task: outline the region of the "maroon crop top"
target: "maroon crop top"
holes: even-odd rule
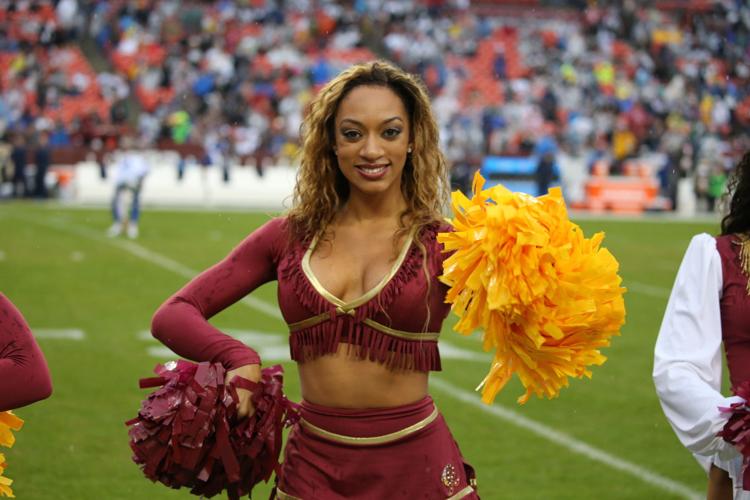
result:
[[[725,235],[716,237],[717,249],[721,257],[723,281],[722,297],[720,303],[722,334],[726,354],[730,380],[733,387],[744,381],[750,380],[750,297],[747,292],[746,287],[748,279],[742,271],[739,255],[740,246],[739,239],[736,235]]]
[[[0,293],[0,411],[15,409],[49,397],[52,390],[49,372],[46,361],[30,330],[28,325],[19,311],[10,301],[7,297]]]
[[[166,301],[157,311],[152,322],[152,334],[181,356],[198,361],[220,362],[230,369],[260,362],[258,355],[246,345],[214,328],[207,320],[266,282],[278,280],[278,303],[283,316],[289,326],[291,359],[301,363],[336,351],[340,342],[351,344],[353,356],[382,363],[390,368],[425,371],[441,369],[437,342],[442,323],[451,307],[443,301],[448,287],[438,281],[445,255],[436,239],[437,232],[450,230],[449,226],[432,225],[423,229],[419,237],[426,249],[426,261],[430,284],[428,297],[422,255],[412,237],[404,246],[391,272],[375,288],[359,299],[345,303],[328,293],[318,282],[309,267],[309,255],[316,242],[289,243],[286,218],[275,218],[252,233],[223,260],[199,275]]]

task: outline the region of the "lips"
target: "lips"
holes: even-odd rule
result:
[[[361,164],[355,166],[356,169],[361,176],[369,180],[378,180],[382,178],[386,173],[389,166],[388,164]]]

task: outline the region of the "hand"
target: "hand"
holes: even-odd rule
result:
[[[258,364],[248,364],[231,370],[226,373],[225,384],[229,385],[234,377],[237,376],[256,383],[261,380],[261,366]],[[255,411],[251,400],[252,392],[245,389],[237,388],[238,400],[239,398],[237,413],[239,418],[242,418],[253,415]]]

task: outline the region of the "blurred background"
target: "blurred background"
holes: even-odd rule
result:
[[[603,353],[610,359],[586,381],[573,380],[555,401],[533,399],[519,407],[520,384],[513,380],[491,406],[482,405],[473,389],[487,373],[491,355],[482,352],[478,334],[464,338],[452,332],[453,315],[446,322],[440,344],[444,371],[431,376],[432,393],[467,458],[478,470],[480,492],[485,499],[705,499],[706,474],[677,440],[661,412],[651,380],[654,342],[677,269],[692,234],[716,233],[728,172],[750,145],[750,7],[746,0],[582,1],[546,0],[410,0],[82,1],[0,1],[0,288],[26,316],[49,362],[55,388],[52,398],[16,412],[27,421],[12,450],[4,450],[18,499],[168,499],[189,496],[147,481],[131,460],[125,421],[134,417],[145,394],[136,381],[176,355],[151,338],[148,328],[155,308],[196,273],[222,258],[246,235],[289,204],[299,152],[299,127],[310,99],[323,84],[351,63],[383,57],[422,77],[432,96],[454,188],[467,191],[476,170],[491,182],[534,195],[560,185],[572,215],[587,236],[605,230],[604,244],[618,259],[626,293],[627,320],[622,332]],[[288,329],[278,313],[275,284],[268,284],[211,321],[259,351],[266,364],[281,363],[287,368],[286,392],[298,401],[300,388],[287,348]],[[255,497],[265,498],[271,485],[259,485]]]
[[[132,137],[153,168],[143,190],[143,203],[220,204],[279,206],[290,191],[299,143],[299,127],[308,101],[325,82],[350,63],[384,57],[421,76],[432,95],[454,187],[466,190],[475,170],[514,189],[535,193],[546,186],[560,184],[571,209],[604,212],[677,211],[684,215],[715,211],[727,171],[741,152],[750,148],[750,8],[743,0],[683,0],[596,2],[553,0],[357,0],[338,2],[322,0],[185,2],[171,1],[0,1],[0,171],[0,197],[51,196],[73,203],[103,203],[112,193],[110,166],[124,136]]]

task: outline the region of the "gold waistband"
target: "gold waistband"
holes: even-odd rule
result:
[[[475,490],[470,486],[468,486],[463,489],[457,493],[448,498],[447,500],[457,500],[465,497],[475,492]],[[279,500],[303,500],[298,497],[293,496],[286,493],[276,487],[276,498]]]
[[[365,437],[360,437],[350,436],[334,433],[318,427],[304,419],[300,419],[300,425],[308,432],[324,439],[342,444],[357,446],[371,446],[389,443],[403,438],[416,432],[426,427],[438,417],[439,413],[436,406],[430,415],[414,424],[397,431],[379,436]]]
[[[409,340],[435,341],[439,338],[440,332],[411,332],[394,329],[368,318],[366,318],[361,321],[366,325],[385,334],[396,337]],[[301,321],[293,323],[288,325],[290,332],[294,332],[320,324],[331,319],[331,313],[323,313]],[[336,315],[354,315],[355,309],[345,310],[339,306],[336,310]]]

